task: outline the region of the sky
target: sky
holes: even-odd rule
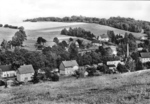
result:
[[[114,16],[129,17],[134,18],[139,20],[143,20],[150,21],[150,12],[149,14],[150,8],[150,1],[138,1],[132,0],[128,1],[110,0],[64,0],[0,0],[0,23],[14,23],[19,22],[25,19],[30,18],[43,17],[47,17],[51,16],[60,17],[76,15],[80,15],[89,17],[108,18]]]

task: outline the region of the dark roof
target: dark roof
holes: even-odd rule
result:
[[[33,73],[35,72],[32,65],[23,65],[22,67],[21,65],[19,69],[18,67],[18,73],[22,74]]]
[[[142,52],[144,53],[140,53],[142,59],[143,58],[150,58],[150,52]]]
[[[106,65],[109,67],[117,67],[114,65]]]
[[[0,65],[0,70],[2,70],[2,72],[8,71],[12,71],[12,65]]]
[[[104,34],[103,34],[99,36],[101,36],[101,38],[108,38],[108,35]]]
[[[92,43],[102,43],[98,40],[93,40]]]
[[[66,67],[78,66],[78,62],[77,64],[76,60],[73,60],[69,61],[62,61],[63,65]]]

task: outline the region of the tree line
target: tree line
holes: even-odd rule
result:
[[[83,30],[85,29],[78,27],[80,28],[76,28],[72,29],[71,27],[67,30],[65,27],[62,31],[61,29],[61,34],[64,35],[73,36],[80,37],[86,39],[91,40],[96,36],[94,34],[89,31]]]
[[[92,17],[78,16],[73,16],[69,17],[65,17],[61,18],[57,17],[42,17],[31,19],[27,19],[23,21],[25,22],[29,21],[33,22],[42,21],[47,21],[62,22],[81,22],[90,23],[94,23],[102,25],[105,25],[120,29],[132,32],[143,32],[147,34],[150,33],[150,22],[146,21],[138,20],[132,19],[134,18],[130,18],[118,17],[120,16],[116,17],[110,17],[109,19],[101,18]]]

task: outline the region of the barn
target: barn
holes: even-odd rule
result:
[[[17,74],[17,80],[21,82],[24,82],[31,81],[35,72],[32,65],[25,65],[21,66],[19,69],[18,67]]]

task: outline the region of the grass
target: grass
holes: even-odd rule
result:
[[[78,79],[72,78],[65,79],[58,82],[46,82],[33,85],[29,85],[11,88],[5,89],[1,88],[0,91],[0,104],[149,104],[150,102],[150,71],[146,69],[146,71],[127,73],[123,74],[111,75],[105,75],[97,77],[83,78]]]
[[[26,35],[27,33],[28,40],[24,42],[24,45],[28,46],[26,48],[30,50],[35,50],[34,44],[35,44],[38,37],[40,36],[44,38],[48,41],[46,45],[48,46],[52,46],[54,44],[53,42],[53,38],[56,37],[61,38],[59,39],[64,38],[68,39],[69,38],[68,36],[60,35],[60,31],[64,28],[66,28],[73,27],[71,28],[79,27],[83,28],[88,31],[90,31],[96,35],[97,36],[102,34],[106,34],[107,32],[107,30],[112,30],[117,34],[123,34],[128,31],[126,31],[114,28],[107,26],[100,25],[96,24],[88,23],[71,23],[55,22],[38,22],[34,23],[30,22],[22,22],[24,23],[12,24],[13,25],[20,26],[24,26],[26,30]],[[17,30],[16,29],[0,28],[0,43],[1,43],[3,39],[10,40],[11,40],[13,35],[14,35]],[[143,36],[145,34],[137,33],[133,33],[134,36],[137,37]]]

